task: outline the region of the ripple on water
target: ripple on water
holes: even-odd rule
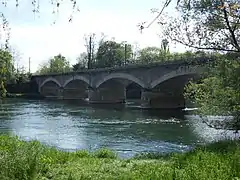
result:
[[[29,140],[36,139],[47,144],[64,150],[71,151],[78,149],[85,149],[94,150],[102,147],[106,147],[117,151],[121,157],[130,157],[136,153],[145,152],[161,152],[186,151],[196,144],[206,142],[210,139],[215,139],[219,138],[219,131],[215,131],[207,128],[204,124],[197,120],[197,116],[193,116],[177,117],[178,113],[167,116],[162,116],[161,113],[153,113],[134,109],[134,110],[125,109],[119,110],[95,108],[91,107],[58,103],[43,101],[32,101],[22,100],[16,102],[12,100],[0,105],[0,133],[12,133],[19,136],[23,139]]]

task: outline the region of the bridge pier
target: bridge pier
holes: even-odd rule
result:
[[[111,104],[120,103],[125,103],[126,97],[125,87],[123,86],[116,86],[118,87],[104,88],[90,89],[89,92],[88,96],[89,98],[89,103],[96,103],[103,104],[107,103]]]
[[[168,109],[181,109],[185,108],[185,101],[183,95],[175,95],[167,94],[159,92],[154,92],[150,90],[143,90],[142,93],[141,98],[142,102],[142,106],[148,108]]]

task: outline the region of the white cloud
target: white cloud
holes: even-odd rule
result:
[[[63,5],[58,16],[57,21],[55,25],[51,25],[48,17],[53,17],[45,14],[31,23],[25,23],[20,25],[16,23],[11,24],[11,38],[10,43],[15,47],[23,54],[21,63],[28,69],[28,58],[31,57],[32,65],[32,70],[33,72],[37,70],[39,64],[47,60],[51,57],[59,53],[60,53],[69,58],[71,63],[75,63],[75,59],[80,53],[85,51],[83,36],[92,32],[98,34],[103,33],[110,37],[115,37],[117,41],[126,41],[130,43],[139,42],[140,47],[151,46],[160,46],[161,40],[158,36],[160,29],[159,25],[155,24],[150,28],[145,30],[142,35],[138,29],[137,24],[147,18],[152,18],[153,16],[149,11],[148,6],[144,12],[135,10],[128,7],[123,9],[123,11],[114,11],[110,9],[110,11],[100,10],[95,7],[91,8],[91,6],[87,8],[81,7],[82,9],[80,13],[74,15],[72,23],[68,23],[67,19],[72,10]],[[40,23],[44,18],[47,23]],[[43,12],[47,12],[46,8]]]

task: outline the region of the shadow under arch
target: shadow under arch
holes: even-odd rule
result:
[[[89,79],[85,77],[77,75],[78,76],[73,76],[66,80],[63,86],[63,88],[62,95],[64,100],[83,100],[87,98],[88,98],[88,90],[90,83]]]
[[[142,87],[139,85],[133,82],[131,83],[127,86],[126,87],[126,99],[133,99],[131,100],[136,99],[141,99]]]
[[[85,82],[89,87],[90,83],[90,80],[85,77],[77,75],[78,76],[74,76],[66,80],[64,84],[63,83],[63,88],[67,86],[67,85],[73,81],[77,80]]]
[[[171,72],[164,75],[158,78],[151,83],[150,86],[151,89],[155,88],[156,86],[164,82],[177,77],[182,76],[191,76],[193,77],[199,75],[199,72],[197,70],[191,71],[193,70],[187,71],[182,71],[180,72],[177,70],[173,71],[171,71]]]
[[[51,81],[55,83],[60,87],[61,87],[61,84],[54,78],[50,77],[48,78],[41,83],[39,87],[40,90],[47,82],[51,82]]]
[[[44,96],[45,97],[52,98],[56,98],[60,96],[59,92],[60,94],[61,85],[56,79],[52,78],[49,78],[45,80],[41,85],[40,87],[39,85],[39,90],[40,94]]]
[[[144,82],[138,78],[137,78],[134,76],[129,74],[123,73],[113,73],[111,74],[107,76],[106,76],[102,79],[96,83],[96,88],[100,87],[101,85],[109,80],[114,79],[123,79],[128,80],[137,84],[143,88],[147,87],[146,86]]]

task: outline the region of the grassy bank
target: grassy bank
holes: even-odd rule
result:
[[[204,147],[199,147],[190,152],[181,154],[173,154],[166,156],[162,156],[155,154],[149,154],[139,155],[132,159],[124,160],[117,158],[116,154],[111,151],[105,149],[101,149],[93,153],[83,150],[75,152],[64,152],[51,148],[43,146],[38,141],[27,142],[21,141],[14,137],[0,135],[0,180],[29,179],[54,179],[58,180],[75,179],[77,180],[82,179],[84,180],[93,179],[165,179],[169,180],[176,179],[190,180],[199,179],[205,180],[208,179],[215,180],[228,179],[240,179],[240,141],[227,141],[215,143]]]

